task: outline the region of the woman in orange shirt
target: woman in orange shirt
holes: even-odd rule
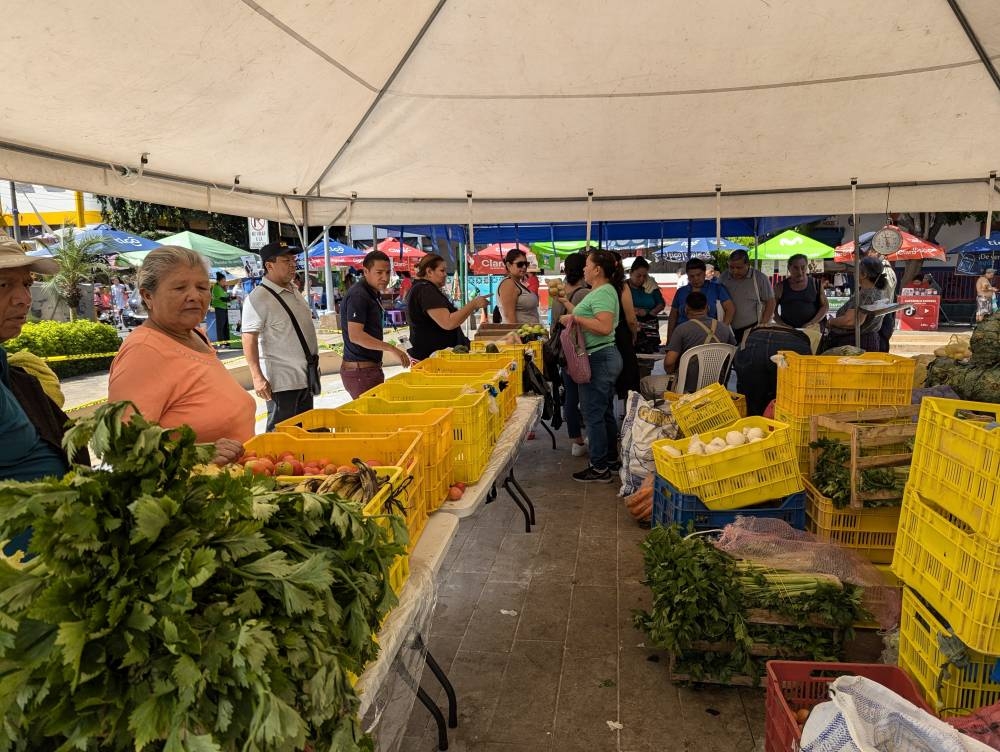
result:
[[[218,455],[215,460],[220,464],[237,459],[243,452],[242,444],[255,434],[255,401],[226,369],[203,333],[197,328],[204,319],[211,299],[211,288],[208,269],[203,258],[195,252],[181,247],[165,246],[152,251],[145,259],[138,275],[137,285],[149,315],[146,323],[129,334],[111,366],[109,381],[109,401],[131,400],[146,419],[170,428],[186,424],[193,429],[200,443],[215,443]]]

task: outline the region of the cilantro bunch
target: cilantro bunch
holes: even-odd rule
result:
[[[123,423],[128,406],[121,403],[103,407],[68,431],[64,444],[70,453],[87,442],[106,464],[98,469],[76,467],[62,479],[30,483],[0,482],[0,539],[9,539],[30,526],[33,530],[29,561],[0,560],[0,750],[152,750],[168,752],[291,751],[310,745],[316,752],[372,749],[356,718],[358,700],[349,679],[378,654],[373,636],[396,599],[388,585],[388,567],[406,545],[405,525],[395,516],[388,527],[362,514],[358,506],[332,495],[275,492],[271,479],[200,473],[212,450],[196,444],[191,429],[165,430],[136,416]]]

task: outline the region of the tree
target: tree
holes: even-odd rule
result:
[[[939,213],[902,213],[889,215],[895,224],[908,232],[929,242],[936,243],[938,234],[943,227],[957,225],[976,215],[972,213],[947,212]],[[920,273],[923,265],[923,259],[913,259],[906,262],[904,268],[903,275],[899,283],[899,290],[904,287]]]
[[[108,267],[99,252],[105,245],[104,239],[97,237],[78,239],[73,232],[73,227],[65,229],[57,254],[54,259],[59,265],[59,271],[44,283],[45,288],[53,291],[59,299],[66,303],[69,309],[70,320],[74,320],[83,297],[82,285],[97,281],[108,282]]]
[[[207,226],[204,232],[207,236],[245,249],[249,243],[248,230],[246,218],[182,208],[108,196],[96,195],[103,217],[106,222],[117,229],[154,239],[177,232],[192,229],[192,225]]]

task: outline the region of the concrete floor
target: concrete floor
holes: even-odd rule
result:
[[[571,458],[564,434],[556,452],[540,431],[538,440],[527,442],[520,456],[519,479],[535,503],[538,525],[526,535],[521,514],[504,492],[476,516],[463,520],[439,578],[439,597],[431,631],[430,650],[448,673],[458,693],[459,727],[450,731],[450,750],[492,752],[582,752],[676,750],[747,752],[763,749],[764,690],[676,687],[667,680],[666,655],[644,647],[644,635],[631,627],[631,610],[649,605],[649,590],[642,583],[642,560],[638,545],[646,533],[629,517],[615,485],[578,484],[568,476],[585,465],[585,458]],[[435,728],[423,706],[415,703],[401,752],[430,752],[436,748]],[[426,671],[422,684],[444,708],[443,691]]]

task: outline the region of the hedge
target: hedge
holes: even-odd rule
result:
[[[2,344],[8,353],[26,350],[40,357],[94,353],[116,353],[121,345],[121,339],[116,329],[110,325],[84,320],[70,322],[56,322],[48,321],[25,324],[19,336]],[[60,378],[109,369],[112,357],[107,357],[56,361],[49,364]]]

